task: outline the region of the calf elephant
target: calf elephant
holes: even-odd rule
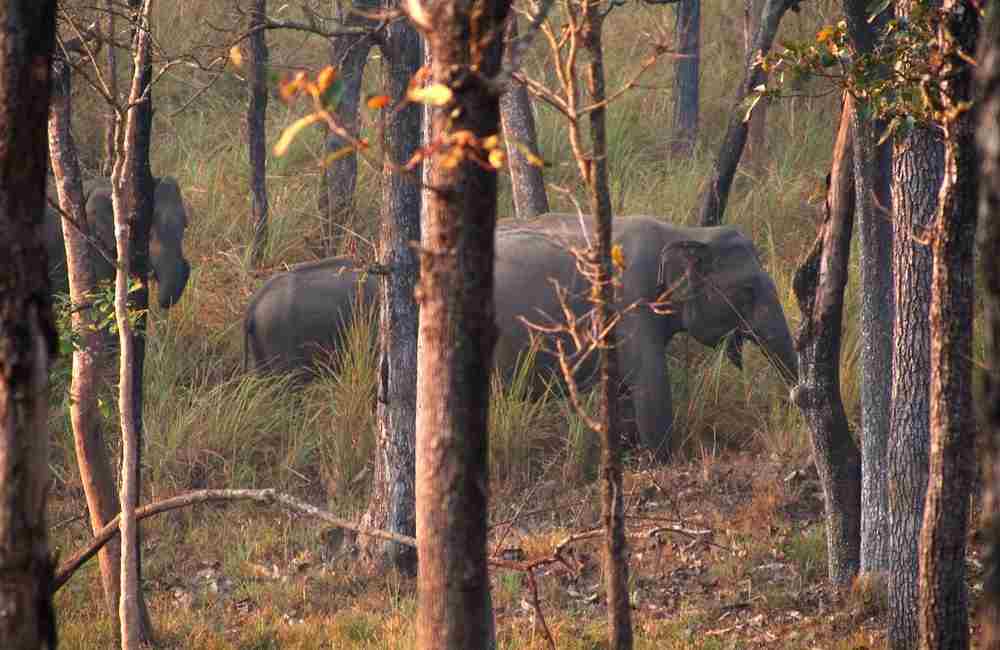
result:
[[[684,331],[706,346],[715,346],[727,339],[729,359],[739,367],[743,341],[756,343],[790,384],[797,379],[797,361],[789,330],[774,284],[760,265],[753,243],[733,227],[689,228],[670,225],[651,217],[620,217],[615,220],[615,243],[621,246],[625,261],[617,306],[626,307],[618,330],[624,393],[630,399],[637,432],[644,447],[665,452],[673,419],[665,350],[673,335]],[[563,313],[552,280],[567,290],[566,303],[577,317],[590,311],[589,289],[567,247],[584,245],[579,219],[573,215],[548,215],[529,221],[508,221],[499,225],[496,242],[495,291],[498,337],[494,362],[507,373],[530,344],[530,333],[523,320],[549,325]],[[301,267],[273,278],[256,292],[245,317],[245,363],[248,368],[292,370],[310,366],[316,350],[333,345],[358,296],[366,302],[375,301],[375,279],[352,269],[347,260],[333,259]],[[558,370],[557,360],[543,348],[534,356],[538,377]],[[594,361],[580,363],[577,380],[585,382],[596,375]]]
[[[158,301],[162,308],[169,308],[179,300],[183,292],[190,273],[190,266],[183,253],[183,236],[188,222],[180,189],[175,179],[164,177],[155,180],[153,219],[151,226],[149,251],[152,274],[158,285]],[[91,258],[97,281],[114,278],[115,267],[107,257],[115,252],[114,225],[110,183],[103,178],[83,184],[86,217],[92,236],[101,247],[91,247]],[[64,291],[68,286],[64,245],[60,217],[56,211],[46,210],[45,235],[53,288]]]

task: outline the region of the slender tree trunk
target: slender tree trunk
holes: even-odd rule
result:
[[[106,0],[105,7],[106,34],[108,39],[105,52],[107,83],[112,102],[107,108],[105,115],[103,151],[104,155],[101,168],[101,175],[107,179],[111,175],[115,152],[115,140],[116,113],[115,106],[118,100],[117,73],[117,51],[114,44],[115,30],[115,0]]]
[[[943,155],[941,139],[929,129],[920,127],[894,143],[892,196],[897,236],[893,243],[893,268],[895,279],[896,307],[892,364],[892,395],[886,469],[888,474],[890,527],[889,534],[889,646],[899,650],[916,648],[918,640],[918,546],[928,476],[930,355],[929,307],[931,300],[932,259],[927,237],[937,211],[937,198],[942,179]]]
[[[509,0],[489,0],[477,7],[482,12],[470,17],[468,7],[453,0],[434,0],[423,3],[423,26],[432,58],[431,82],[450,88],[454,96],[449,105],[433,110],[432,139],[445,145],[433,156],[430,175],[431,195],[422,226],[418,381],[417,396],[417,493],[418,585],[417,648],[429,650],[474,649],[489,646],[493,628],[486,557],[488,489],[488,433],[489,383],[496,332],[493,298],[493,274],[497,179],[495,173],[468,159],[451,168],[437,160],[452,150],[446,144],[450,133],[468,129],[478,140],[497,134],[500,129],[499,101],[490,88],[501,64],[502,39],[496,38],[484,48],[475,34],[499,34],[510,7]]]
[[[268,200],[266,177],[266,113],[268,97],[266,69],[269,57],[265,31],[262,27],[266,16],[267,0],[254,0],[250,13],[249,61],[247,78],[249,99],[247,113],[247,129],[249,156],[251,171],[250,190],[252,194],[251,215],[254,231],[251,259],[255,267],[261,263],[267,238]]]
[[[985,491],[983,502],[983,527],[987,535],[988,548],[984,600],[979,618],[981,630],[980,647],[990,650],[1000,647],[1000,257],[996,253],[1000,248],[1000,15],[995,6],[987,10],[977,61],[977,95],[980,99],[976,138],[981,167],[981,182],[979,206],[978,256],[981,264],[984,334],[986,353],[983,376],[977,395],[978,409],[982,416],[980,449],[986,450],[983,472]]]
[[[729,119],[727,130],[707,185],[700,199],[699,223],[703,226],[713,226],[722,223],[733,179],[747,139],[747,130],[745,101],[752,93],[753,89],[765,81],[766,75],[760,65],[755,63],[756,55],[746,59],[744,79],[737,93]],[[752,53],[769,52],[783,15],[793,4],[793,0],[764,0],[761,18],[761,26],[754,37]]]
[[[969,618],[965,565],[970,496],[975,476],[975,446],[972,401],[972,333],[974,317],[974,250],[979,169],[974,140],[975,116],[972,108],[945,124],[945,169],[938,202],[939,208],[932,237],[933,274],[930,311],[931,333],[930,431],[931,435],[930,468],[923,524],[920,535],[919,586],[920,648],[962,650],[970,647]],[[945,19],[939,27],[941,42],[953,37],[963,52],[975,52],[979,20],[978,7],[969,0],[944,0]],[[955,53],[948,53],[940,74],[948,79],[945,88],[954,103],[973,101],[973,67]]]
[[[825,499],[829,579],[836,585],[848,585],[857,572],[860,564],[861,454],[851,434],[840,393],[840,361],[844,290],[847,282],[855,203],[852,145],[853,100],[845,94],[834,152],[823,225],[813,250],[796,273],[794,287],[803,318],[797,341],[800,383],[793,391],[793,400],[803,412],[810,427],[813,453]]]
[[[633,646],[628,579],[628,560],[625,530],[621,448],[621,420],[618,407],[621,376],[618,363],[616,329],[608,326],[614,316],[612,312],[615,301],[612,256],[612,215],[607,160],[606,112],[603,107],[590,112],[590,135],[592,150],[589,166],[588,185],[591,211],[595,216],[597,247],[593,252],[599,298],[596,305],[594,331],[604,335],[600,343],[600,415],[602,447],[601,470],[602,522],[605,530],[603,568],[608,607],[609,647],[613,650],[630,650]],[[586,3],[582,41],[590,56],[587,78],[590,101],[599,105],[606,99],[602,41],[602,24],[601,7],[596,3]]]
[[[894,321],[895,304],[892,268],[893,227],[890,194],[892,159],[891,142],[876,144],[886,126],[883,121],[865,118],[864,102],[859,100],[854,116],[854,158],[861,279],[860,331],[863,344],[861,352],[862,472],[861,573],[884,573],[889,567],[888,552],[889,518],[886,464],[891,388],[893,339],[892,328],[885,325]],[[854,50],[863,53],[872,53],[879,34],[891,12],[883,12],[874,22],[869,24],[868,0],[845,0],[843,8]]]
[[[325,168],[319,206],[322,220],[323,248],[327,256],[336,253],[336,242],[340,240],[344,233],[341,226],[351,221],[357,175],[357,156],[353,154],[336,159]],[[352,131],[357,122],[363,73],[370,49],[374,43],[371,35],[346,34],[333,37],[330,41],[330,64],[338,70],[344,85],[335,112],[341,123]],[[379,0],[359,0],[349,4],[350,10],[344,15],[339,16],[339,23],[347,27],[374,27],[375,23],[360,12],[376,12],[379,8]],[[326,149],[328,153],[334,153],[350,145],[332,132],[327,138]]]
[[[32,650],[57,647],[55,616],[51,600],[52,561],[49,555],[46,518],[46,495],[49,484],[48,458],[49,436],[47,422],[49,361],[57,352],[57,334],[51,308],[51,298],[42,233],[44,215],[47,152],[45,138],[50,89],[50,65],[55,38],[55,1],[17,0],[0,4],[0,239],[0,612],[0,647]]]
[[[673,131],[671,151],[676,156],[685,156],[691,154],[697,141],[699,121],[700,95],[699,90],[700,44],[700,0],[681,0],[676,5],[676,28],[677,48],[680,55],[675,64]]]
[[[745,167],[758,177],[766,170],[766,117],[769,101],[763,98],[754,109],[748,122],[747,149],[745,160]],[[745,54],[748,59],[755,55],[752,46],[761,21],[762,0],[744,0],[744,30]]]
[[[510,87],[500,98],[501,119],[508,157],[514,207],[518,219],[529,219],[547,213],[549,207],[542,169],[530,163],[522,148],[527,148],[535,157],[539,154],[536,129],[530,96],[525,86],[512,81]],[[516,16],[512,16],[507,25],[506,38],[509,44],[518,37]],[[511,65],[512,46],[506,49],[506,65]]]
[[[144,0],[135,13],[134,68],[126,115],[119,118],[116,141],[122,147],[116,153],[112,179],[112,197],[118,266],[116,272],[115,311],[120,340],[119,385],[120,420],[123,443],[120,493],[121,527],[121,590],[119,611],[122,650],[133,650],[148,636],[140,587],[141,583],[138,532],[135,511],[139,500],[142,433],[142,377],[144,350],[145,311],[148,305],[148,237],[151,218],[152,184],[148,160],[151,113],[149,87],[151,77],[149,19],[152,0]],[[139,289],[129,293],[129,274],[139,279]]]
[[[367,526],[410,536],[415,536],[415,443],[418,313],[414,290],[419,274],[419,261],[413,243],[420,241],[421,193],[419,168],[414,176],[404,175],[387,164],[383,169],[382,231],[380,239],[380,262],[387,273],[380,278],[380,377],[377,403],[379,442],[370,502],[362,523]],[[420,37],[409,23],[397,21],[388,28],[382,51],[388,95],[396,102],[405,97],[409,82],[424,62]],[[423,108],[418,104],[411,103],[391,114],[386,129],[386,154],[389,160],[396,163],[408,161],[421,145]],[[376,565],[391,564],[404,573],[416,573],[416,549],[369,537],[360,540],[362,548]]]
[[[53,63],[53,90],[48,129],[50,158],[61,210],[72,217],[72,221],[61,219],[65,247],[74,334],[80,342],[73,353],[72,366],[70,414],[74,433],[77,461],[88,506],[92,530],[95,534],[117,514],[118,506],[112,472],[101,428],[101,420],[97,402],[98,379],[103,343],[88,305],[96,284],[89,254],[87,239],[90,234],[86,217],[81,177],[70,124],[72,113],[70,68],[64,61]],[[119,597],[120,546],[116,538],[103,548],[99,557],[101,577],[109,611],[116,617]]]

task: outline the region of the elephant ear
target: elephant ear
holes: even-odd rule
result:
[[[704,280],[710,268],[713,253],[709,245],[691,240],[685,240],[665,246],[659,256],[657,285],[659,293],[668,299],[683,286],[688,286],[681,294],[685,299],[702,290],[704,285]]]

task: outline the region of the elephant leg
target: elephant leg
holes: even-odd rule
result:
[[[673,422],[671,391],[665,356],[665,344],[658,335],[644,337],[640,335],[640,344],[628,346],[632,350],[624,356],[629,359],[632,370],[630,375],[631,387],[630,394],[638,438],[643,448],[652,451],[657,457],[665,458],[670,455],[670,438]]]

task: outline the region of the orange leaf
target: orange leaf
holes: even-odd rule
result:
[[[328,65],[318,74],[316,83],[321,95],[335,81],[338,75],[336,69]]]
[[[388,105],[390,101],[389,95],[374,95],[369,97],[366,103],[368,108],[374,110],[381,109]]]

